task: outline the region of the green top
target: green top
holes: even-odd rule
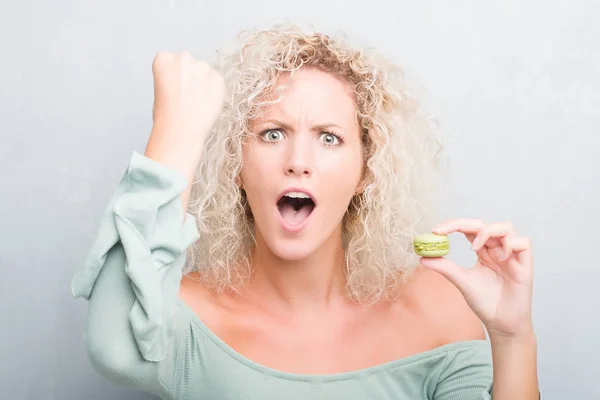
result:
[[[178,296],[186,250],[198,237],[194,217],[184,211],[179,196],[188,183],[182,174],[135,152],[102,218],[97,236],[83,268],[75,276],[72,283],[72,295],[90,300],[85,339],[91,362],[98,372],[114,383],[152,393],[169,400],[199,399],[218,400],[238,399],[251,400],[359,399],[396,400],[434,399],[439,400],[489,400],[492,381],[491,351],[488,341],[469,341],[454,343],[380,365],[346,373],[319,375],[284,373],[258,364],[242,356],[217,337]]]

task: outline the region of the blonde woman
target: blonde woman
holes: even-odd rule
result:
[[[435,216],[436,175],[441,147],[436,127],[401,69],[372,51],[351,46],[343,39],[288,26],[277,26],[269,30],[244,32],[235,51],[223,54],[215,66],[193,59],[189,53],[159,53],[153,63],[155,90],[153,128],[144,154],[134,153],[103,218],[85,266],[73,279],[73,295],[90,300],[85,342],[94,367],[109,380],[169,399],[369,399],[502,400],[537,399],[536,340],[531,321],[532,255],[529,239],[519,236],[508,223],[486,223],[470,219],[452,219],[436,227],[437,234],[462,233],[470,240],[479,259],[473,268],[461,268],[445,258],[417,259],[411,248],[414,235],[423,231]]]

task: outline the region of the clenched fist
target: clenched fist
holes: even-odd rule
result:
[[[207,62],[195,60],[189,52],[180,53],[160,53],[155,57],[152,67],[154,78],[154,96],[153,119],[155,127],[168,130],[164,134],[173,135],[180,140],[200,143],[214,124],[222,107],[224,95],[224,82],[222,76],[210,67]]]
[[[225,88],[223,77],[205,62],[196,60],[187,52],[180,53],[159,53],[155,58],[152,65],[154,84],[153,129],[146,148],[145,155],[153,159],[179,171],[191,180],[200,160],[206,136],[216,121],[223,104]]]

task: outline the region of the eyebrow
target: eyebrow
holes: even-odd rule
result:
[[[311,130],[319,132],[325,130],[329,128],[336,128],[344,132],[345,132],[344,128],[334,123],[321,123],[311,127]],[[259,126],[270,123],[279,126],[285,130],[289,131],[293,131],[293,129],[290,125],[276,119],[268,119],[266,120],[260,121]]]

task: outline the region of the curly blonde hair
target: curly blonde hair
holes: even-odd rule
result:
[[[272,93],[281,74],[292,73],[300,68],[315,68],[340,78],[353,88],[362,135],[364,161],[363,192],[353,198],[343,221],[343,228],[348,296],[356,301],[371,303],[390,293],[416,266],[417,260],[412,250],[412,237],[428,225],[435,216],[431,213],[438,186],[438,169],[442,146],[437,123],[423,111],[420,89],[409,84],[405,71],[375,52],[349,45],[346,37],[340,34],[332,36],[291,25],[278,25],[267,30],[252,30],[241,32],[234,50],[221,53],[216,67],[222,74],[228,87],[223,112],[206,142],[202,160],[192,190],[188,211],[196,217],[200,239],[189,249],[184,274],[195,272],[203,284],[218,291],[243,285],[251,276],[250,250],[254,242],[254,229],[250,210],[237,183],[243,165],[242,148],[249,131],[249,122],[258,117],[266,105],[278,100],[264,94]]]

